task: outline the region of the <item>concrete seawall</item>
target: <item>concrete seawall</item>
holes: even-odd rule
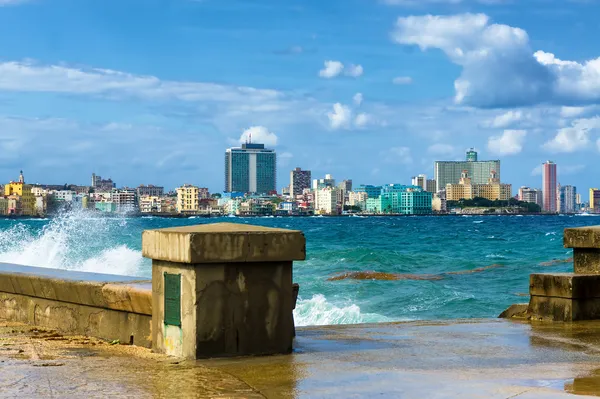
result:
[[[152,296],[151,280],[138,277],[122,276],[33,267],[0,263],[0,319],[30,324],[55,329],[66,334],[93,336],[112,341],[116,340],[145,347],[151,347]]]

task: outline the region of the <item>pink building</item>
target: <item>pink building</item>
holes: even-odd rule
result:
[[[542,173],[543,206],[543,211],[550,212],[557,212],[557,166],[553,161],[548,161],[543,164]]]

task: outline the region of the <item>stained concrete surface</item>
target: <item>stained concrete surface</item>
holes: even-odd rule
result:
[[[579,398],[571,393],[600,396],[600,322],[558,323],[529,323],[504,320],[459,320],[452,321],[299,328],[295,351],[293,355],[195,361],[181,361],[134,347],[108,344],[97,340],[80,337],[63,337],[50,331],[39,331],[27,326],[0,324],[0,397],[189,397],[344,398],[361,397],[428,398],[509,398],[530,399]]]

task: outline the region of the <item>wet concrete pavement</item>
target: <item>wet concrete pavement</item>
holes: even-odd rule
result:
[[[0,397],[198,397],[277,398],[322,397],[469,398],[579,398],[571,394],[600,396],[600,322],[533,324],[502,320],[471,320],[465,321],[431,322],[321,327],[299,329],[294,355],[233,359],[220,359],[183,362],[131,346],[115,345],[84,337],[63,337],[50,331],[41,331],[25,326],[0,324]]]

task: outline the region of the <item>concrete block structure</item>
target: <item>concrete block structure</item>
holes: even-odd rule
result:
[[[528,311],[532,319],[543,319],[557,321],[571,321],[600,319],[600,226],[572,228],[565,229],[564,236],[564,247],[573,249],[574,273],[534,274],[530,275],[530,301]]]
[[[305,240],[303,232],[227,223],[210,224],[144,231],[142,239],[143,256],[152,259],[152,343],[154,351],[184,358],[196,358],[287,353],[291,352],[294,332],[293,316],[294,292],[292,281],[292,261],[305,259]]]

